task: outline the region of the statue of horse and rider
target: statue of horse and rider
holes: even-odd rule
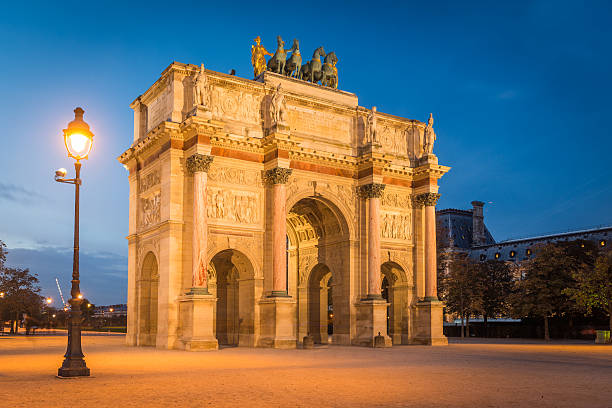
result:
[[[294,38],[292,48],[288,50],[284,50],[284,42],[280,35],[277,38],[277,48],[275,53],[269,60],[267,64],[267,70],[276,73],[314,83],[321,83],[321,85],[334,88],[338,88],[338,74],[336,66],[338,59],[334,52],[326,54],[322,46],[317,48],[314,52],[311,60],[302,65],[302,59],[299,48],[299,41]],[[287,55],[290,51],[292,54],[288,60]],[[320,57],[324,57],[323,63],[321,63]]]

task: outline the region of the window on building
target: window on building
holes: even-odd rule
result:
[[[509,255],[512,259],[513,258],[516,256],[516,252],[514,251],[510,251]]]
[[[606,240],[600,240],[599,244],[601,247],[605,247],[606,245]]]
[[[532,250],[529,248],[527,248],[526,251],[526,255],[529,256],[532,254]]]
[[[480,261],[485,261],[487,257],[486,258],[486,254],[481,254],[480,257]]]
[[[501,255],[498,251],[496,254],[495,252],[495,259],[499,259]]]

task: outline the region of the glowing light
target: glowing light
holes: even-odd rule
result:
[[[64,140],[66,148],[68,151],[69,156],[74,158],[78,161],[87,157],[91,149],[93,141],[93,133],[90,131],[89,126],[83,119],[84,110],[80,108],[74,110],[75,114],[75,118],[64,131]]]
[[[52,302],[52,298],[50,297],[46,298],[45,300],[47,304],[51,304]]]
[[[92,306],[89,302],[87,306],[89,308],[91,308]]]
[[[81,294],[80,294],[76,297],[79,299],[83,299],[83,295]]]
[[[5,293],[4,292],[0,292],[0,298],[4,298],[5,297]]]
[[[110,312],[112,313],[114,310],[113,308],[110,308],[109,311]]]
[[[56,318],[56,314],[53,314],[52,317],[55,318]]]

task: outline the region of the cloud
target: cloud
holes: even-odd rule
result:
[[[81,289],[85,296],[93,303],[98,305],[126,303],[127,299],[127,256],[108,252],[90,252],[80,251],[80,269]],[[8,248],[7,265],[14,267],[29,268],[31,272],[38,275],[43,296],[50,296],[56,300],[53,305],[57,307],[61,305],[55,279],[57,277],[66,300],[69,295],[72,270],[72,248],[39,247],[37,248]]]
[[[45,199],[46,197],[36,192],[17,185],[5,183],[0,183],[0,200],[12,201],[22,203],[29,203],[33,202],[32,198]]]

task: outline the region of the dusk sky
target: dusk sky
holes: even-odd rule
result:
[[[115,158],[132,144],[133,115],[128,105],[151,85],[172,61],[197,64],[225,73],[235,68],[237,75],[251,79],[250,48],[253,38],[259,34],[266,49],[274,51],[278,34],[289,44],[298,37],[304,58],[320,45],[339,56],[339,88],[357,94],[360,106],[424,121],[433,111],[437,138],[434,151],[442,164],[453,167],[441,180],[439,208],[470,208],[470,200],[485,200],[485,222],[496,240],[612,223],[612,183],[610,114],[612,110],[612,3],[591,1],[475,2],[318,2],[180,2],[61,2],[33,2],[7,2],[0,17],[1,55],[0,105],[3,121],[0,168],[0,238],[9,248],[8,264],[28,268],[39,275],[44,294],[58,299],[54,278],[58,276],[65,292],[70,290],[74,187],[54,182],[53,170],[63,166],[73,175],[73,160],[67,157],[61,132],[74,117],[73,108],[81,106],[95,135],[93,149],[82,170],[81,219],[81,273],[83,294],[97,304],[125,303],[127,287],[128,174]]]

